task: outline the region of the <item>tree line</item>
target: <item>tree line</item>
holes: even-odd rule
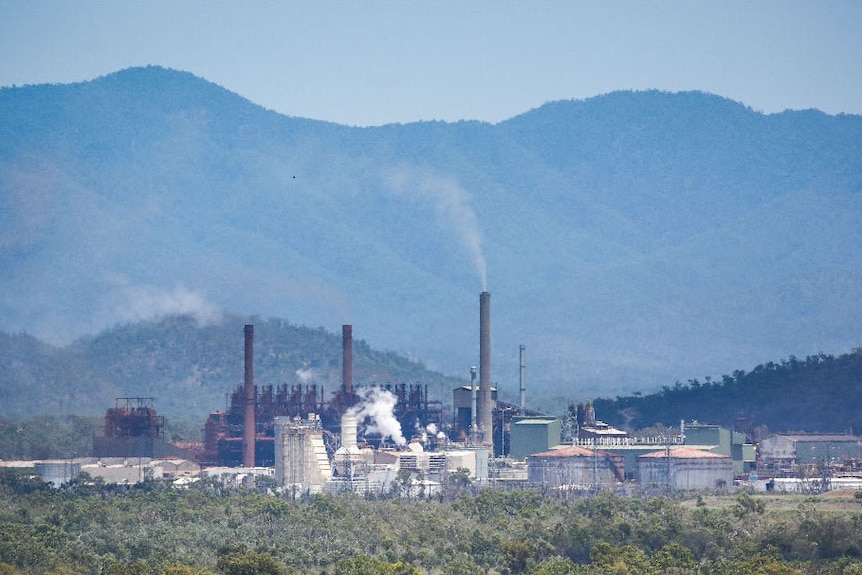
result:
[[[750,371],[738,370],[718,378],[691,379],[687,383],[677,382],[652,394],[600,399],[593,402],[597,417],[614,425],[640,429],[659,423],[670,426],[678,425],[680,420],[697,420],[746,431],[760,427],[774,433],[791,432],[851,432],[862,428],[862,348],[856,348],[850,353],[837,356],[818,354],[801,359],[791,356],[785,360],[758,365]]]
[[[133,486],[110,486],[80,479],[54,490],[23,474],[2,470],[0,474],[0,574],[30,573],[179,575],[302,574],[357,575],[478,575],[489,572],[504,575],[592,575],[601,573],[726,575],[751,573],[848,575],[862,573],[862,519],[858,499],[850,498],[842,511],[826,510],[815,497],[791,499],[798,504],[772,509],[770,500],[744,493],[724,497],[722,504],[706,504],[704,498],[622,497],[608,493],[577,500],[558,500],[533,491],[455,490],[448,487],[440,497],[406,500],[317,495],[294,501],[253,490],[226,490],[217,483],[204,481],[183,491],[157,481]]]

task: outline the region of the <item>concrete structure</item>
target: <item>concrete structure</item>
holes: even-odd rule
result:
[[[562,425],[559,418],[544,416],[534,417],[513,417],[510,426],[510,446],[509,457],[516,460],[523,460],[529,455],[546,451],[560,444],[560,440]]]
[[[821,463],[831,464],[862,458],[862,440],[857,436],[846,434],[793,434],[789,435],[776,435],[763,440],[758,447],[758,458],[761,466],[770,469],[777,469],[788,468],[798,465]]]
[[[568,446],[531,455],[526,458],[529,484],[535,487],[564,487],[573,489],[594,490],[609,489],[624,481],[624,465],[622,456],[602,451],[575,446]]]
[[[445,451],[447,469],[448,473],[452,473],[460,469],[467,469],[471,480],[481,485],[487,483],[489,476],[489,450],[486,448],[480,448],[457,450],[449,450]]]
[[[734,474],[739,475],[748,473],[754,470],[756,463],[755,450],[753,444],[748,443],[745,434],[715,425],[693,422],[684,425],[683,430],[684,444],[692,446],[703,446],[708,445],[715,446],[709,451],[730,456],[734,464]]]
[[[279,417],[274,419],[275,431],[275,466],[276,486],[296,495],[321,492],[326,482],[332,478],[332,470],[323,439],[323,430],[318,420],[304,421],[295,421],[289,418]]]
[[[669,490],[675,489],[688,490],[713,488],[731,486],[733,481],[733,462],[729,456],[684,446],[664,449],[639,456],[638,461],[640,483],[642,487]]]

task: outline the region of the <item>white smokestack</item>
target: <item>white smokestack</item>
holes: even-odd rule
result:
[[[349,448],[353,448],[357,447],[357,417],[346,412],[341,419],[341,439],[342,447]]]

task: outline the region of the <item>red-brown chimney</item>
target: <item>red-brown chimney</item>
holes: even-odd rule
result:
[[[256,433],[255,408],[255,391],[253,371],[253,341],[254,325],[245,325],[244,331],[245,339],[245,368],[244,387],[246,404],[243,425],[243,466],[248,468],[255,467],[255,437]]]

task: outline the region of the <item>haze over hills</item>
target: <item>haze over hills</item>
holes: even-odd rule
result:
[[[70,345],[56,348],[25,334],[0,334],[0,418],[23,418],[41,415],[71,415],[102,416],[107,408],[114,407],[116,397],[152,397],[154,407],[171,421],[202,425],[210,411],[226,409],[229,394],[242,385],[244,376],[244,324],[254,324],[254,378],[258,386],[316,386],[318,397],[328,401],[342,382],[342,337],[322,329],[295,326],[281,320],[225,315],[220,322],[202,326],[191,316],[171,316],[155,321],[143,321],[117,326],[95,335],[80,338]],[[357,385],[423,384],[432,398],[446,398],[451,404],[451,389],[460,385],[461,381],[434,373],[392,352],[373,350],[360,338],[353,341],[353,373]]]
[[[434,122],[355,128],[275,114],[189,73],[151,67],[126,70],[82,84],[32,86],[0,89],[0,298],[0,331],[25,332],[56,345],[115,325],[172,313],[193,313],[205,326],[219,323],[226,313],[275,317],[336,333],[345,322],[373,348],[397,351],[438,371],[463,377],[478,360],[478,292],[492,292],[493,379],[516,394],[519,343],[527,346],[529,384],[533,393],[574,399],[644,390],[796,355],[846,352],[858,346],[862,309],[857,294],[862,268],[862,117],[796,110],[768,116],[721,97],[703,93],[619,92],[583,101],[553,102],[498,124]]]

